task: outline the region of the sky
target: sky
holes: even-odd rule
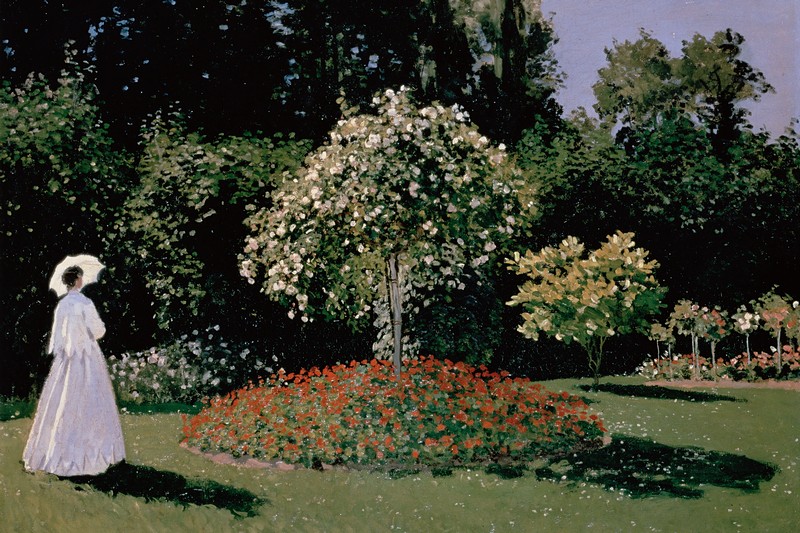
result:
[[[699,33],[710,39],[716,31],[730,28],[745,37],[742,58],[763,73],[776,92],[763,95],[761,101],[746,106],[752,113],[750,120],[756,130],[765,128],[775,137],[783,133],[793,117],[800,118],[800,0],[542,0],[542,13],[552,19],[559,41],[553,48],[560,67],[567,75],[565,87],[560,90],[557,97],[567,114],[581,105],[590,111],[595,100],[591,87],[597,80],[597,70],[606,64],[604,48],[612,47],[614,38],[619,42],[638,40],[640,28],[644,28],[665,45],[674,57],[680,57],[682,42]]]

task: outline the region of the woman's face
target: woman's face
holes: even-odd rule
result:
[[[77,278],[74,287],[76,289],[80,289],[83,285],[82,276]]]

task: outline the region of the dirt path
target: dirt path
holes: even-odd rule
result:
[[[753,388],[779,389],[800,391],[800,381],[796,380],[782,381],[771,380],[755,382],[724,380],[715,381],[703,380],[675,380],[671,381],[663,380],[645,382],[645,385],[681,388],[725,388],[730,389]]]
[[[282,461],[263,461],[248,457],[236,458],[229,454],[223,453],[212,453],[204,452],[197,448],[188,446],[182,443],[180,446],[189,451],[219,464],[225,464],[241,466],[251,468],[261,468],[279,471],[291,471],[302,467],[298,465],[289,464]]]

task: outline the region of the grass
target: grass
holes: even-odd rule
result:
[[[578,531],[591,527],[597,531],[793,531],[800,518],[800,491],[797,392],[766,389],[704,390],[709,393],[733,397],[740,401],[716,401],[712,398],[655,398],[636,395],[639,378],[614,378],[604,382],[625,387],[589,392],[579,389],[587,381],[565,380],[546,382],[547,388],[583,394],[603,416],[615,439],[604,451],[575,453],[551,464],[536,464],[539,473],[455,469],[449,474],[349,471],[269,471],[214,464],[179,447],[181,420],[179,414],[125,414],[122,419],[128,453],[127,470],[112,474],[106,483],[77,483],[42,474],[25,474],[19,462],[31,420],[14,418],[0,423],[0,530],[7,531],[200,531],[428,531]],[[146,486],[152,480],[144,494],[122,490],[132,480]]]

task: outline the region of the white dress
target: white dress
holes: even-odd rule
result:
[[[30,434],[23,455],[24,467],[30,471],[42,470],[61,476],[95,475],[103,472],[111,465],[121,461],[126,457],[120,422],[108,368],[97,341],[106,331],[92,301],[74,289],[61,299],[56,308],[48,352],[55,356],[43,388]]]

